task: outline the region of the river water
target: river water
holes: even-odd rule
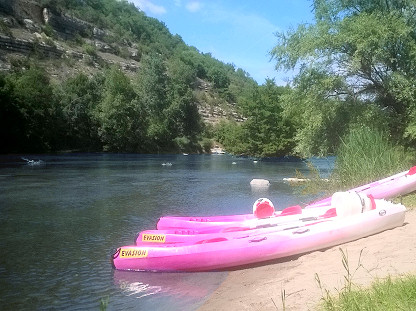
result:
[[[50,155],[0,156],[0,310],[98,310],[101,304],[107,305],[107,310],[196,310],[226,277],[228,272],[186,273],[158,273],[113,271],[110,261],[111,253],[116,247],[133,243],[136,233],[141,230],[154,229],[158,218],[165,215],[205,215],[250,213],[255,200],[262,196],[271,199],[277,209],[308,202],[315,198],[298,195],[282,178],[294,177],[296,169],[308,175],[308,169],[304,161],[257,161],[225,155],[164,155],[66,154],[62,155]],[[333,159],[311,159],[324,178],[333,167]],[[252,189],[249,182],[254,178],[264,178],[270,180],[271,186],[265,190]]]

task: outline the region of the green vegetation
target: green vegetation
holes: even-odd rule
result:
[[[378,310],[382,311],[399,310],[414,310],[416,307],[416,276],[407,276],[397,279],[393,279],[390,277],[385,280],[376,280],[369,289],[363,289],[361,288],[343,293],[339,299],[326,302],[322,310],[342,310],[346,311],[353,310]]]
[[[333,172],[328,180],[322,180],[320,173],[309,161],[308,165],[311,176],[305,176],[299,172],[296,173],[296,177],[302,179],[309,178],[311,181],[304,183],[293,183],[301,193],[315,194],[323,192],[324,195],[330,195],[336,191],[340,191],[349,189],[378,180],[410,168],[414,164],[412,161],[415,157],[414,152],[407,150],[391,141],[384,131],[377,130],[366,127],[361,127],[353,130],[343,139],[336,153],[337,155]]]
[[[289,90],[285,88],[276,86],[273,80],[267,79],[265,84],[253,90],[251,96],[241,103],[241,107],[243,114],[247,117],[247,121],[242,124],[226,122],[219,125],[216,134],[216,140],[223,144],[230,153],[252,155],[261,157],[276,156],[282,156],[291,154],[294,145],[293,136],[294,129],[290,120],[284,117],[283,113],[283,109],[280,104],[280,97]]]
[[[344,287],[337,291],[337,295],[332,294],[326,289],[324,289],[318,275],[315,276],[317,282],[322,291],[322,303],[317,310],[333,311],[340,310],[346,311],[353,310],[414,310],[416,307],[416,276],[409,276],[393,279],[389,277],[385,279],[379,279],[374,282],[370,288],[363,288],[353,283],[354,274],[362,265],[359,260],[357,267],[352,271],[348,261],[348,253],[340,249],[342,256],[342,263],[346,273],[344,277]]]
[[[93,69],[67,77],[62,81],[52,81],[47,70],[40,66],[43,56],[37,52],[25,59],[15,59],[11,72],[0,74],[0,117],[3,142],[0,153],[37,152],[48,152],[60,150],[128,152],[150,153],[169,152],[202,152],[210,149],[214,130],[203,123],[197,105],[202,92],[198,90],[198,80],[212,86],[209,97],[215,98],[216,103],[233,104],[238,111],[238,102],[242,102],[250,93],[245,90],[257,88],[257,83],[244,71],[218,61],[209,54],[200,53],[196,48],[187,46],[180,37],[171,35],[164,24],[148,16],[126,1],[107,0],[101,1],[88,0],[84,1],[43,0],[41,4],[47,7],[56,15],[64,14],[78,18],[103,29],[100,34],[102,40],[119,55],[141,61],[137,74],[128,74],[116,66],[110,67],[101,60],[96,46],[91,43],[93,27],[88,27],[69,36],[67,43],[83,52],[85,66]],[[57,40],[55,31],[50,24],[43,27],[46,33]],[[74,65],[74,60],[64,58],[63,63],[69,66]],[[136,47],[137,54],[131,57],[128,48]],[[58,68],[59,60],[54,60]]]
[[[413,154],[405,151],[403,147],[392,143],[385,132],[376,130],[366,127],[362,127],[351,131],[342,141],[338,150],[333,178],[339,185],[346,189],[359,184],[363,184],[371,182],[407,169],[411,166],[412,162]]]
[[[415,8],[414,1],[370,1],[313,0],[313,6],[315,17],[315,24],[301,24],[296,28],[277,34],[278,44],[271,52],[278,69],[301,69],[293,81],[293,92],[287,93],[282,101],[285,113],[290,116],[296,127],[295,139],[296,143],[295,151],[304,156],[334,153],[342,138],[351,130],[361,125],[368,125],[376,129],[384,129],[391,139],[404,146],[414,146],[416,137],[415,116],[416,93],[414,91],[416,60],[416,38],[414,30],[416,25]]]
[[[210,141],[217,140],[229,153],[262,157],[293,155],[302,157],[330,155],[338,153],[344,164],[339,164],[336,178],[345,184],[359,182],[345,176],[347,169],[359,179],[364,175],[356,175],[360,167],[367,178],[377,178],[379,174],[362,165],[359,153],[353,160],[347,147],[356,148],[350,141],[357,132],[367,129],[376,141],[365,141],[365,146],[373,144],[379,145],[367,157],[373,157],[374,165],[389,166],[388,171],[395,169],[375,157],[388,157],[384,149],[392,147],[390,163],[408,163],[400,160],[416,144],[416,93],[414,89],[416,73],[416,15],[413,1],[369,1],[313,0],[314,22],[277,34],[278,42],[271,53],[278,69],[300,69],[291,84],[285,87],[277,86],[273,80],[268,79],[260,87],[244,70],[222,62],[185,44],[180,36],[171,34],[163,23],[146,15],[127,1],[105,0],[41,0],[56,15],[64,14],[84,20],[87,26],[68,38],[67,43],[83,51],[85,66],[92,70],[67,77],[65,81],[51,81],[47,72],[35,65],[42,56],[35,53],[26,60],[14,60],[11,72],[0,76],[0,117],[3,142],[0,153],[23,152],[46,152],[62,150],[133,152],[147,153],[158,152],[202,152],[209,149]],[[118,68],[106,65],[100,58],[98,48],[91,43],[95,31],[91,25],[100,28],[100,39],[120,56],[140,62],[139,70],[134,74],[127,74]],[[207,107],[209,115],[219,108],[242,118],[225,117],[216,125],[204,123],[198,110],[199,106]],[[42,27],[51,38],[57,39],[55,31],[50,24]],[[70,67],[74,60],[67,59],[61,61]],[[376,142],[380,135],[384,143]],[[134,48],[134,56],[129,51]]]
[[[283,113],[283,109],[280,104],[280,97],[289,90],[285,88],[276,86],[273,80],[267,79],[265,84],[253,90],[249,98],[245,99],[241,104],[242,113],[247,117],[247,121],[242,124],[226,122],[219,125],[216,134],[216,139],[225,146],[228,151],[232,153],[251,155],[262,157],[275,156],[282,156],[291,154],[294,146],[293,135],[294,129],[290,120],[284,117]]]

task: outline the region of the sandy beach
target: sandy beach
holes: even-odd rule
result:
[[[342,289],[345,283],[344,278],[346,271],[342,263],[342,254],[340,247],[348,257],[348,262],[351,272],[354,272],[353,283],[359,286],[368,286],[376,278],[383,278],[390,275],[395,276],[407,274],[416,274],[416,211],[406,211],[405,222],[403,226],[365,238],[321,251],[317,251],[293,258],[277,261],[256,267],[232,271],[227,278],[220,286],[208,299],[198,311],[241,310],[283,310],[282,292],[285,296],[285,310],[314,310],[321,299],[322,293],[316,280],[316,274],[318,275],[323,288],[335,293],[337,289]],[[357,269],[360,261],[361,266]]]

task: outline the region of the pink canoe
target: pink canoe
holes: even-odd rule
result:
[[[310,226],[320,222],[332,220],[336,215],[336,209],[326,207],[322,209],[322,214],[318,212],[318,209],[314,210],[314,214],[310,213],[309,217],[305,214],[294,219],[278,222],[265,222],[253,228],[245,227],[233,227],[231,222],[231,228],[223,224],[219,227],[212,227],[205,229],[194,230],[190,229],[164,230],[146,230],[138,233],[136,240],[136,245],[156,245],[182,243],[183,244],[202,244],[221,241],[225,240],[238,239],[250,236],[251,237],[256,236],[260,234],[264,234]]]
[[[289,228],[285,230],[281,230],[258,232],[254,235],[249,234],[240,238],[230,238],[220,236],[216,239],[200,242],[191,241],[182,244],[144,245],[134,245],[119,247],[112,257],[113,267],[119,270],[154,271],[208,271],[224,269],[267,261],[326,248],[375,234],[402,225],[405,217],[405,207],[400,204],[394,204],[380,199],[373,209],[362,211],[360,206],[350,209],[346,206],[337,206],[337,216],[311,225],[298,228]]]
[[[233,227],[250,228],[258,225],[252,225],[260,220],[253,214],[242,214],[240,215],[214,216],[191,217],[165,216],[160,218],[157,224],[157,230],[180,229],[202,230],[205,232],[209,232],[208,228],[213,227],[217,228],[224,227],[230,227],[231,222]],[[416,190],[416,166],[408,170],[374,182],[349,190],[347,191],[357,193],[361,195],[371,196],[376,199],[387,199],[406,194]],[[303,212],[298,207],[291,207],[286,210],[272,214],[265,223],[276,217],[281,218],[276,223],[294,220],[299,217],[295,215]],[[327,207],[331,205],[331,197],[329,197],[313,203],[306,206],[303,210],[321,207]],[[281,216],[285,216],[283,220]],[[218,231],[216,228],[212,230]]]
[[[376,199],[389,199],[410,193],[416,190],[416,165],[408,170],[371,183],[360,186],[347,191],[367,195],[372,195]],[[305,208],[312,208],[329,205],[332,197],[328,197],[305,206]]]

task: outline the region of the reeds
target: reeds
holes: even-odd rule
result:
[[[336,191],[341,191],[349,189],[378,180],[405,170],[414,165],[415,156],[414,152],[406,150],[390,141],[389,136],[384,132],[366,127],[362,127],[351,131],[348,135],[341,140],[341,144],[337,152],[334,169],[329,179],[329,181],[321,178],[319,171],[313,166],[311,162],[307,163],[309,170],[309,176],[304,175],[296,170],[296,178],[301,179],[308,179],[308,182],[293,184],[303,194],[321,194],[321,196],[329,195]]]
[[[397,145],[390,141],[388,134],[379,130],[373,129],[366,127],[361,127],[350,132],[342,141],[337,153],[335,167],[332,177],[332,179],[338,183],[345,189],[370,182],[395,173],[408,169],[411,164],[412,158],[412,154],[408,152],[402,147]]]

